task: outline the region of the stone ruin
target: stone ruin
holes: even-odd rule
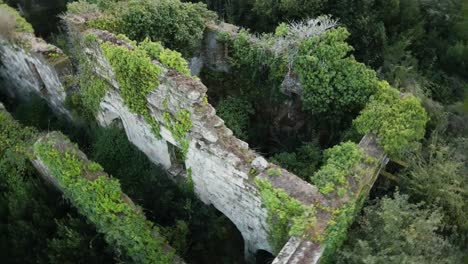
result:
[[[267,212],[255,183],[255,178],[269,181],[273,187],[283,190],[290,196],[306,206],[324,207],[336,209],[369,192],[381,169],[387,162],[385,154],[377,147],[375,136],[367,134],[361,141],[359,146],[367,156],[375,158],[378,162],[370,166],[363,163],[364,171],[359,180],[349,177],[349,185],[353,194],[342,197],[335,195],[325,196],[314,186],[304,181],[295,175],[271,163],[250,148],[248,144],[236,138],[221,118],[216,115],[216,110],[205,100],[207,88],[200,80],[185,76],[171,69],[165,69],[160,77],[160,84],[147,98],[147,105],[153,118],[161,124],[161,139],[156,138],[151,131],[151,126],[140,116],[131,112],[125,104],[119,92],[119,87],[111,68],[98,47],[85,50],[86,55],[95,61],[95,71],[112,86],[101,102],[97,120],[101,126],[109,126],[117,122],[121,124],[129,140],[149,157],[151,161],[162,166],[171,174],[175,181],[187,180],[189,175],[183,168],[190,168],[195,193],[204,203],[212,205],[232,221],[244,237],[245,258],[252,263],[257,250],[273,251],[268,239],[269,229],[267,222]],[[54,110],[73,118],[65,105],[67,94],[63,84],[66,75],[72,72],[70,61],[63,52],[48,44],[44,50],[44,41],[30,36],[29,38],[32,48],[28,50],[12,44],[4,43],[0,45],[2,77],[17,85],[5,87],[3,91],[14,97],[27,97],[30,92],[36,93],[47,101]],[[333,213],[317,209],[317,223],[301,237],[291,237],[272,263],[318,263],[324,250],[321,242],[310,238],[319,234],[324,234]],[[237,27],[225,23],[208,25],[200,55],[191,60],[191,72],[198,73],[203,66],[218,71],[229,71],[229,65],[225,59],[225,47],[216,41],[216,34],[221,31],[236,32]],[[183,165],[172,157],[173,149],[180,147],[163,118],[165,111],[174,117],[181,108],[190,112],[193,125],[187,135],[189,146],[186,159]],[[69,27],[75,30],[80,39],[86,34],[92,33],[102,40],[118,39],[110,32],[83,28],[86,17],[67,21]],[[47,56],[51,49],[61,56],[52,60]],[[281,171],[279,176],[269,175],[270,168]],[[126,45],[130,44],[115,41],[115,44]],[[251,170],[256,170],[256,175],[252,175]]]

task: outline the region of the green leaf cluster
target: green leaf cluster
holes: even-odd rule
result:
[[[308,181],[311,175],[313,175],[317,170],[322,159],[322,152],[317,144],[313,143],[306,143],[293,152],[282,152],[274,155],[270,160],[272,162],[284,168],[300,177],[305,180]]]
[[[157,60],[167,67],[175,70],[187,76],[190,76],[190,72],[187,61],[183,58],[181,53],[177,52],[170,49],[164,48],[160,42],[152,42],[147,37],[144,41],[140,42],[138,47],[146,51],[149,56],[153,59]]]
[[[250,117],[255,113],[255,109],[253,108],[252,103],[245,99],[240,97],[229,97],[221,100],[216,108],[218,115],[224,120],[226,125],[232,130],[235,136],[241,139],[246,140],[248,137],[247,130],[249,127],[249,121]]]
[[[303,89],[301,97],[303,102],[303,108],[317,114],[325,113],[332,114],[351,112],[354,110],[359,110],[364,106],[368,99],[377,89],[377,80],[376,73],[363,64],[356,61],[353,57],[347,54],[354,49],[345,42],[350,33],[343,27],[327,31],[319,36],[314,36],[304,41],[300,44],[299,53],[294,63],[294,70],[299,76]]]
[[[357,215],[360,211],[366,199],[367,194],[361,194],[359,199],[350,201],[338,209],[333,211],[333,216],[328,225],[323,236],[324,238],[322,242],[324,249],[320,262],[322,264],[335,263],[336,251],[341,248],[342,244],[346,241],[348,233],[348,229],[353,223]]]
[[[107,177],[101,169],[79,156],[75,149],[69,146],[70,142],[59,142],[66,139],[50,133],[47,138],[43,138],[34,145],[34,153],[47,167],[58,182],[65,196],[71,201],[81,214],[87,217],[91,222],[95,224],[98,231],[105,234],[105,238],[108,243],[115,246],[116,250],[122,252],[136,263],[172,263],[175,254],[166,248],[164,239],[158,235],[158,229],[154,227],[152,223],[146,220],[143,214],[138,211],[135,206],[124,201],[124,197],[118,180]],[[89,167],[94,168],[89,171]]]
[[[323,194],[327,194],[333,191],[337,191],[341,195],[346,192],[348,184],[347,177],[351,175],[358,178],[357,172],[353,172],[353,168],[364,160],[364,153],[359,147],[359,146],[352,142],[346,142],[324,151],[324,158],[326,161],[324,165],[310,179],[313,184],[318,187]]]
[[[399,91],[393,88],[387,82],[380,82],[378,91],[371,99],[359,116],[354,121],[354,125],[361,134],[374,133],[378,136],[378,143],[390,157],[397,158],[401,158],[404,153],[415,148],[417,141],[423,138],[425,133],[425,127],[428,120],[428,116],[421,103],[420,99],[411,95],[401,95]]]
[[[216,15],[207,9],[205,5],[201,3],[184,3],[177,0],[132,0],[110,5],[102,9],[104,15],[88,23],[90,26],[111,31],[124,34],[138,41],[142,41],[148,37],[152,40],[159,41],[165,46],[180,51],[187,56],[192,53],[197,49],[201,42],[207,21],[215,19]]]
[[[100,45],[104,55],[112,67],[120,87],[120,93],[125,103],[133,113],[143,116],[146,122],[150,124],[153,132],[156,137],[160,136],[160,130],[159,125],[151,115],[147,106],[147,97],[150,92],[157,88],[159,84],[159,79],[162,69],[153,63],[150,57],[145,50],[137,48],[133,50],[107,42],[105,42]]]
[[[185,109],[182,109],[177,112],[175,119],[171,114],[167,112],[163,112],[163,117],[166,125],[168,129],[172,134],[172,135],[179,144],[180,146],[183,158],[185,159],[187,154],[190,142],[187,138],[187,134],[190,130],[192,128],[192,124],[191,115],[189,111]]]
[[[263,204],[267,210],[267,222],[269,230],[268,239],[274,250],[274,254],[278,253],[291,236],[304,236],[306,230],[314,226],[316,222],[315,209],[313,206],[307,207],[297,200],[291,197],[283,190],[275,188],[272,185],[269,181],[256,179],[256,184],[261,196]]]

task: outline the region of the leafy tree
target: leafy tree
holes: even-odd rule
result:
[[[457,150],[446,144],[436,137],[421,151],[415,154],[410,157],[410,166],[405,172],[400,174],[402,181],[401,186],[409,193],[418,198],[431,204],[440,206],[449,217],[445,222],[456,225],[466,232],[468,232],[468,217],[466,213],[468,210],[468,175],[467,156],[462,154],[463,150]],[[457,143],[463,146],[463,142],[459,141]]]
[[[180,51],[185,55],[192,53],[198,46],[203,36],[204,30],[206,26],[206,17],[214,18],[214,15],[207,10],[205,5],[201,4],[183,3],[179,1],[169,0],[131,0],[124,8],[120,9],[121,14],[115,14],[116,17],[121,20],[121,26],[118,30],[133,40],[142,41],[147,37],[154,41],[159,41],[166,47]]]
[[[220,101],[216,109],[218,114],[225,122],[228,128],[233,129],[234,134],[241,139],[247,139],[248,137],[247,131],[249,127],[249,117],[255,113],[255,111],[251,103],[247,100],[242,98],[236,97],[230,97]]]
[[[288,170],[292,172],[303,179],[307,181],[311,175],[313,175],[317,169],[322,157],[321,151],[317,144],[311,143],[306,143],[295,151],[290,153],[286,152],[282,152],[275,155],[269,160],[274,163],[275,163]]]
[[[393,263],[397,264],[424,263],[430,264],[451,263],[461,263],[461,252],[445,238],[437,233],[442,227],[443,216],[438,209],[424,208],[423,204],[411,204],[407,195],[396,192],[393,198],[385,197],[365,208],[364,214],[358,221],[358,227],[352,230],[349,235],[349,239],[340,252],[338,263],[359,264]]]
[[[385,82],[379,82],[380,89],[371,99],[366,107],[354,121],[355,128],[362,134],[373,133],[377,134],[379,143],[387,154],[396,158],[401,157],[406,152],[413,149],[418,140],[422,139],[425,133],[425,126],[428,120],[427,115],[419,99],[411,95],[400,95],[399,91],[391,87]]]
[[[345,41],[349,34],[345,28],[337,28],[306,40],[301,44],[298,56],[295,62],[294,69],[298,73],[303,87],[302,98],[304,109],[317,114],[338,114],[360,109],[366,103],[368,99],[377,89],[377,80],[375,72],[369,69],[363,64],[357,62],[353,57],[349,57],[348,54],[352,49]]]

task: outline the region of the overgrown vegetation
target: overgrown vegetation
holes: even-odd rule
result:
[[[34,33],[34,30],[31,24],[27,22],[25,18],[21,16],[17,10],[0,1],[0,9],[2,13],[5,17],[1,17],[7,19],[7,18],[14,19],[14,30],[18,33],[24,32],[29,33]],[[11,22],[7,20],[7,24],[2,24],[2,27],[9,27],[9,26]]]
[[[102,236],[96,233],[94,227],[90,225],[70,207],[67,203],[63,203],[61,196],[44,183],[38,176],[29,162],[27,157],[31,145],[37,137],[37,130],[19,125],[7,114],[0,111],[0,188],[2,195],[0,195],[1,226],[0,231],[0,255],[5,263],[62,263],[69,262],[104,263],[112,261],[114,257],[107,248]]]
[[[69,120],[57,118],[44,101],[39,99],[33,101],[11,105],[17,119],[24,123],[36,126],[44,130],[62,130],[85,151],[89,158],[101,164],[105,171],[119,180],[122,190],[136,203],[141,206],[146,217],[157,225],[160,231],[176,251],[177,255],[193,263],[227,263],[238,264],[244,254],[242,236],[233,224],[223,215],[216,211],[213,207],[207,206],[197,199],[192,191],[193,186],[179,186],[174,183],[162,168],[152,163],[145,155],[129,142],[124,131],[116,128],[99,128],[93,125],[83,127],[70,125]],[[63,254],[62,251],[55,250],[63,259],[83,253],[80,257],[90,259],[92,253],[106,259],[113,248],[110,246],[108,251],[99,244],[104,243],[102,237],[91,233],[81,225],[72,226],[71,234],[83,232],[82,242],[75,245],[77,249]],[[64,242],[60,247],[73,246],[68,242],[68,234],[63,234],[57,238]],[[25,255],[23,249],[17,248],[22,255],[32,261],[31,255]],[[89,263],[108,263],[113,261],[90,260]],[[60,204],[54,200],[52,204]],[[93,248],[89,249],[90,244]]]
[[[250,122],[249,121],[250,116],[254,114],[255,110],[250,102],[241,98],[227,98],[220,101],[216,109],[219,116],[224,120],[226,125],[232,130],[235,136],[241,139],[247,139],[248,135],[247,134],[248,127]]]
[[[101,43],[102,50],[106,58],[112,67],[120,87],[120,94],[131,111],[144,117],[145,121],[150,124],[154,135],[159,138],[160,128],[158,123],[151,115],[147,106],[147,97],[150,92],[157,88],[159,84],[159,76],[163,70],[157,65],[153,64],[148,54],[142,49],[138,49],[130,50],[125,47],[116,45],[108,42]]]
[[[361,109],[365,104],[370,96],[378,89],[376,84],[377,80],[375,72],[348,55],[353,48],[344,41],[349,35],[348,31],[341,27],[336,29],[328,31],[319,36],[314,36],[304,41],[300,46],[299,53],[295,62],[294,69],[300,77],[301,85],[304,87],[301,95],[304,109],[316,113],[320,113],[333,116],[332,118],[343,113]]]
[[[270,159],[270,161],[277,164],[307,181],[316,171],[318,169],[322,159],[322,152],[316,143],[306,143],[300,147],[294,152],[282,152],[275,155]]]
[[[324,155],[325,163],[310,179],[313,184],[318,187],[323,194],[327,194],[335,190],[341,196],[346,193],[348,185],[348,181],[347,177],[351,175],[351,176],[359,178],[359,172],[355,170],[357,169],[356,166],[364,161],[364,155],[362,150],[354,142],[346,142],[324,151]]]
[[[425,207],[423,203],[416,204],[410,203],[408,195],[397,193],[392,197],[385,197],[365,208],[363,216],[358,220],[359,226],[351,231],[348,242],[340,252],[337,263],[443,263],[463,263],[461,256],[464,254],[438,232],[443,228],[443,216],[437,209]]]
[[[419,99],[411,95],[400,95],[399,91],[391,87],[385,82],[380,82],[380,88],[367,105],[358,118],[354,120],[354,124],[359,132],[363,134],[370,133],[375,133],[378,137],[378,142],[386,153],[392,157],[397,158],[401,158],[407,152],[415,149],[415,144],[424,137],[425,131],[425,126],[428,120],[426,112],[422,106]]]
[[[184,160],[187,154],[190,142],[187,137],[187,133],[189,132],[192,127],[191,115],[189,111],[184,109],[180,109],[177,113],[175,117],[168,113],[169,112],[164,112],[163,116],[166,126],[180,146],[182,154]]]
[[[274,250],[273,254],[277,254],[288,240],[290,236],[304,236],[306,230],[314,226],[316,221],[315,214],[315,209],[313,206],[307,207],[297,200],[291,197],[284,191],[273,187],[269,181],[256,179],[256,183],[261,195],[262,201],[267,211],[267,220],[269,235],[269,240]]]
[[[86,4],[82,2],[70,4],[72,12],[84,14],[89,13],[104,13],[93,20],[88,22],[89,26],[127,35],[131,39],[138,41],[142,41],[146,38],[156,41],[160,41],[165,47],[182,52],[186,56],[192,54],[199,46],[208,20],[213,20],[217,16],[212,12],[207,10],[204,4],[183,3],[179,1],[167,0],[136,0],[119,2],[115,1],[90,1]]]
[[[63,142],[66,137],[61,137],[56,134],[50,134],[46,137],[42,137],[34,146],[34,153],[47,166],[51,173],[57,180],[65,196],[77,207],[78,211],[96,225],[97,230],[105,234],[106,241],[115,247],[116,252],[121,252],[137,263],[173,263],[174,253],[165,247],[165,241],[158,233],[158,229],[141,214],[135,206],[125,201],[118,180],[110,178],[105,175],[101,166],[96,163],[91,163],[78,156],[77,150],[69,146],[70,142]]]

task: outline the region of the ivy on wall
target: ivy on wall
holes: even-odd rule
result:
[[[192,127],[191,115],[189,111],[185,109],[179,110],[174,118],[170,113],[166,112],[163,113],[163,116],[166,126],[180,146],[183,158],[185,159],[188,151],[189,145],[189,141],[186,136]]]
[[[81,214],[87,217],[96,227],[98,231],[105,234],[106,241],[115,247],[117,252],[122,252],[136,263],[173,263],[174,257],[174,252],[166,247],[164,239],[158,234],[158,230],[152,223],[145,219],[144,215],[136,209],[136,207],[124,201],[124,195],[117,180],[106,176],[100,164],[89,162],[79,157],[74,148],[67,146],[71,142],[63,142],[65,137],[49,134],[47,138],[43,138],[34,145],[34,153],[47,167],[58,182],[65,196],[71,201]]]
[[[101,48],[105,56],[112,67],[120,87],[120,93],[125,103],[133,113],[143,116],[146,122],[151,126],[153,134],[158,138],[160,137],[160,128],[158,123],[151,115],[147,106],[147,97],[151,91],[157,88],[159,84],[159,76],[162,72],[162,69],[153,63],[149,55],[142,49],[138,49],[130,50],[125,47],[120,46],[107,42],[101,43]]]
[[[320,262],[322,264],[328,264],[335,263],[334,259],[336,250],[338,250],[344,242],[346,240],[348,232],[347,231],[354,221],[355,218],[362,208],[367,196],[365,193],[361,193],[360,198],[348,202],[338,209],[333,211],[333,216],[331,221],[329,222],[324,234],[320,237],[315,239],[323,243],[321,243],[324,250],[321,257]]]
[[[307,207],[297,200],[291,197],[284,191],[273,187],[269,181],[265,180],[256,179],[256,183],[263,203],[267,210],[267,222],[269,229],[269,241],[273,248],[275,254],[277,254],[286,243],[291,236],[303,236],[306,230],[314,226],[316,222],[315,212],[315,208],[311,206]]]

